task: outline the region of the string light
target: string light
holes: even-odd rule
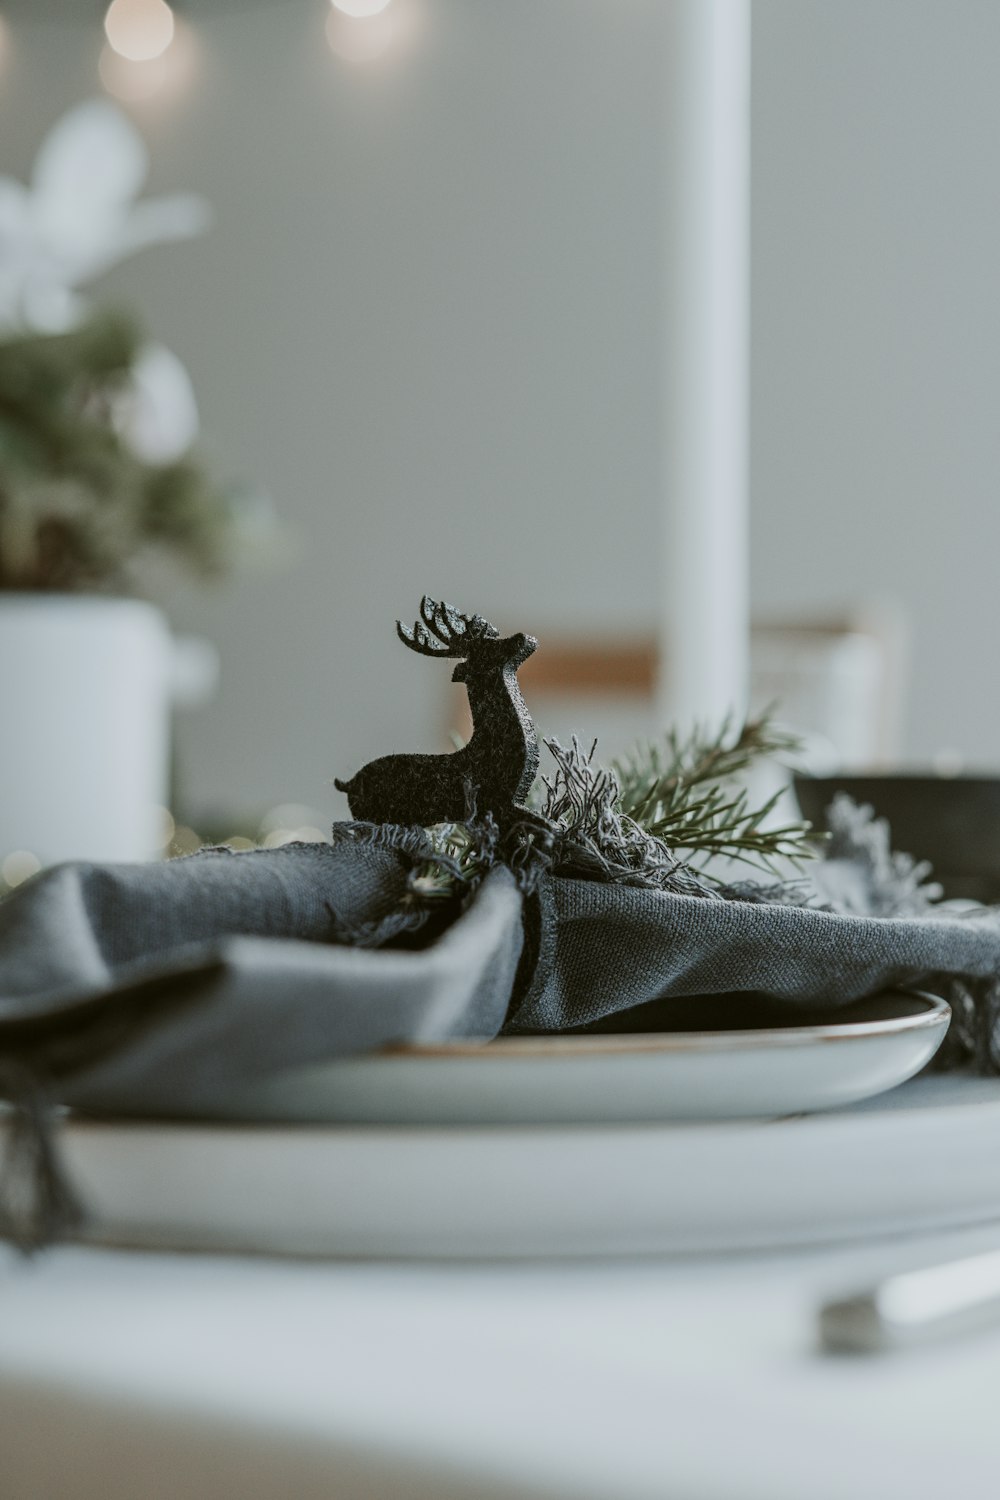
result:
[[[108,42],[115,52],[131,62],[151,61],[165,53],[173,40],[175,27],[173,12],[165,0],[112,0],[105,15],[104,27]]]

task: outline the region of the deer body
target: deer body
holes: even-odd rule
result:
[[[468,744],[452,754],[400,754],[385,756],[366,765],[348,782],[334,781],[348,796],[352,816],[360,821],[429,825],[463,820],[467,815],[467,788],[476,794],[478,812],[490,811],[501,825],[524,813],[520,806],[534,780],[539,758],[537,734],[516,680],[517,667],[538,647],[535,638],[520,633],[504,638],[480,616],[463,616],[451,606],[423,597],[420,619],[411,631],[397,622],[398,635],[409,648],[428,656],[462,657],[452,679],[466,683],[474,729]]]

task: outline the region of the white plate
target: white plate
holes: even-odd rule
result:
[[[459,1127],[259,1126],[72,1122],[61,1133],[67,1167],[92,1215],[87,1237],[98,1242],[193,1250],[397,1258],[575,1257],[734,1250],[820,1243],[882,1234],[926,1232],[1000,1220],[1000,1080],[927,1075],[855,1109],[775,1121],[626,1125]]]
[[[878,1094],[913,1076],[931,1059],[944,1037],[951,1014],[948,1005],[932,996],[886,992],[824,1017],[821,1023],[740,1030],[506,1038],[490,1042],[399,1048],[372,1056],[301,1068],[220,1098],[212,1117],[228,1120],[405,1124],[517,1124],[623,1122],[768,1117],[834,1108]]]

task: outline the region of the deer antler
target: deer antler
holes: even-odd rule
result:
[[[447,603],[436,601],[429,596],[423,596],[420,605],[420,619],[415,622],[412,630],[396,620],[397,634],[405,645],[421,654],[442,657],[465,657],[473,641],[499,637],[499,632],[480,615],[466,616]]]

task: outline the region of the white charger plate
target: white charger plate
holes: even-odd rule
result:
[[[790,1247],[885,1235],[929,1232],[1000,1220],[1000,1080],[927,1074],[858,1107],[774,1120],[559,1126],[297,1126],[69,1121],[60,1140],[68,1170],[91,1214],[80,1237],[91,1242],[163,1249],[359,1258],[418,1259],[635,1256]]]
[[[212,1118],[261,1122],[404,1124],[531,1124],[628,1122],[773,1117],[849,1105],[894,1087],[917,1073],[933,1056],[946,1034],[951,1009],[935,996],[886,992],[824,1016],[813,1023],[752,1029],[503,1038],[491,1042],[399,1047],[374,1055],[299,1068],[218,1098]]]

